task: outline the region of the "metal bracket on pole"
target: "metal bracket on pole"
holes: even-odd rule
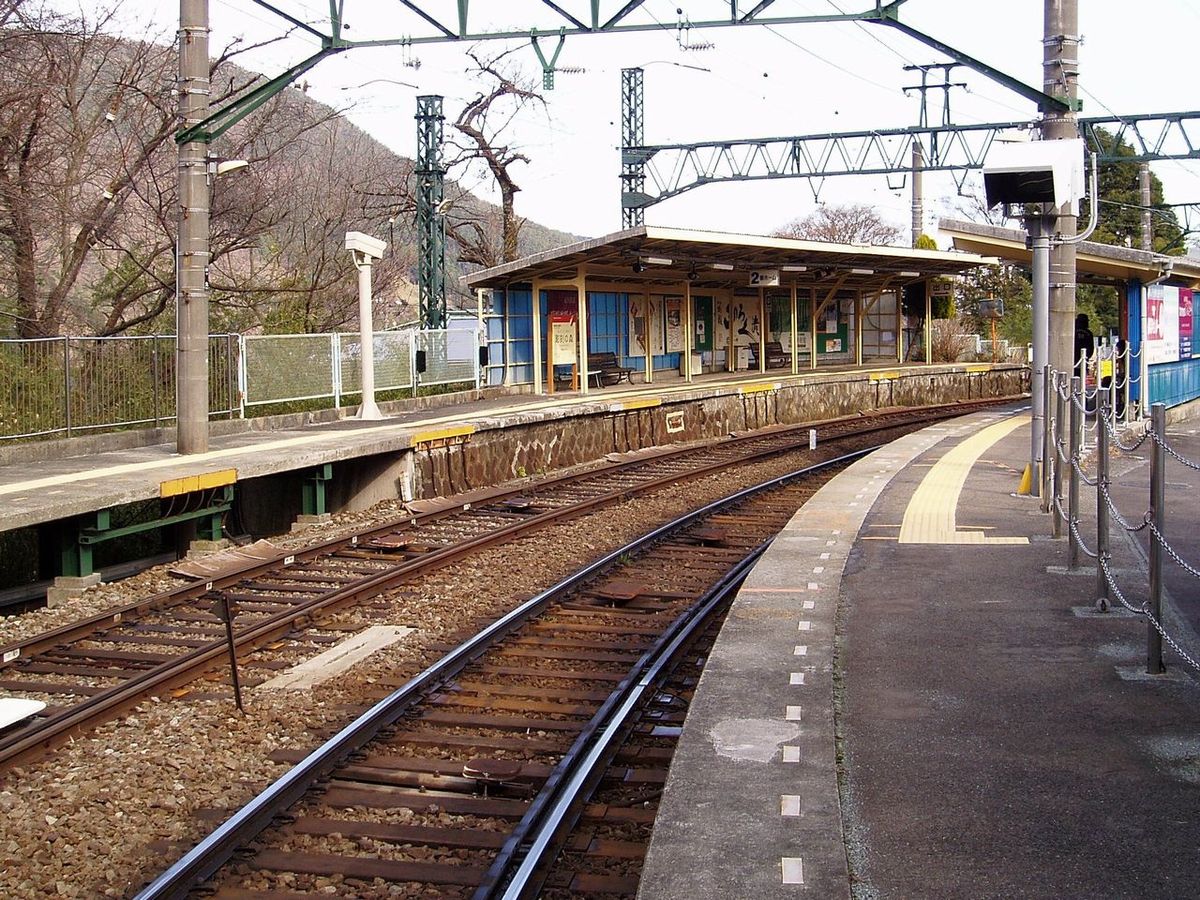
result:
[[[548,62],[538,42],[538,33],[536,29],[531,30],[530,35],[532,45],[542,67],[543,75],[543,89],[548,91],[554,89],[554,81],[555,65],[565,43],[565,28],[560,28],[557,47]]]

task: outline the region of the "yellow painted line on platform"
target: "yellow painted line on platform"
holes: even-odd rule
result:
[[[991,366],[987,365],[972,365],[965,368],[966,374],[978,374],[991,371]]]
[[[469,424],[420,431],[413,434],[410,440],[410,447],[425,443],[473,434],[476,430],[476,426]]]
[[[613,406],[615,409],[624,410],[632,410],[657,407],[662,405],[662,398],[659,396],[627,400]]]
[[[233,484],[237,481],[237,468],[232,468],[213,472],[187,476],[160,482],[160,497],[165,498]]]
[[[972,467],[984,453],[1000,440],[1030,421],[1028,416],[1015,416],[985,428],[948,451],[928,472],[914,493],[905,511],[898,542],[904,544],[966,544],[1013,545],[1030,543],[1026,537],[989,537],[978,531],[958,531],[956,520],[957,503]]]
[[[897,371],[887,371],[889,372],[870,373],[869,378],[869,382],[872,383],[895,380],[900,378],[900,373]]]
[[[744,395],[758,393],[775,391],[780,389],[781,385],[777,382],[770,382],[768,383],[760,383],[743,386],[739,388],[739,394]]]

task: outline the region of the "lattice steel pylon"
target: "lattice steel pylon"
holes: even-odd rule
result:
[[[641,202],[645,197],[645,157],[638,149],[644,141],[644,116],[643,69],[639,68],[622,69],[622,213],[623,227],[628,229],[644,224],[645,217],[644,206]]]
[[[445,169],[442,157],[443,125],[443,97],[436,95],[426,95],[417,97],[417,113],[415,117],[418,123],[416,173],[417,182],[416,209],[418,244],[418,268],[419,314],[422,327],[434,329],[444,327],[446,315],[445,276],[445,220],[443,208]]]

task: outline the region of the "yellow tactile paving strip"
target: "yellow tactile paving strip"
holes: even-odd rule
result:
[[[979,544],[1004,545],[1029,544],[1026,537],[987,536],[982,531],[958,530],[956,516],[958,501],[973,466],[983,454],[997,442],[1029,422],[1029,416],[1015,416],[990,426],[963,441],[944,455],[929,471],[914,493],[905,511],[898,540],[902,544]]]

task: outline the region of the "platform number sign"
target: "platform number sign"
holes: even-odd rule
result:
[[[780,274],[778,269],[769,269],[767,270],[751,270],[749,274],[749,285],[753,287],[777,287],[780,283]]]

